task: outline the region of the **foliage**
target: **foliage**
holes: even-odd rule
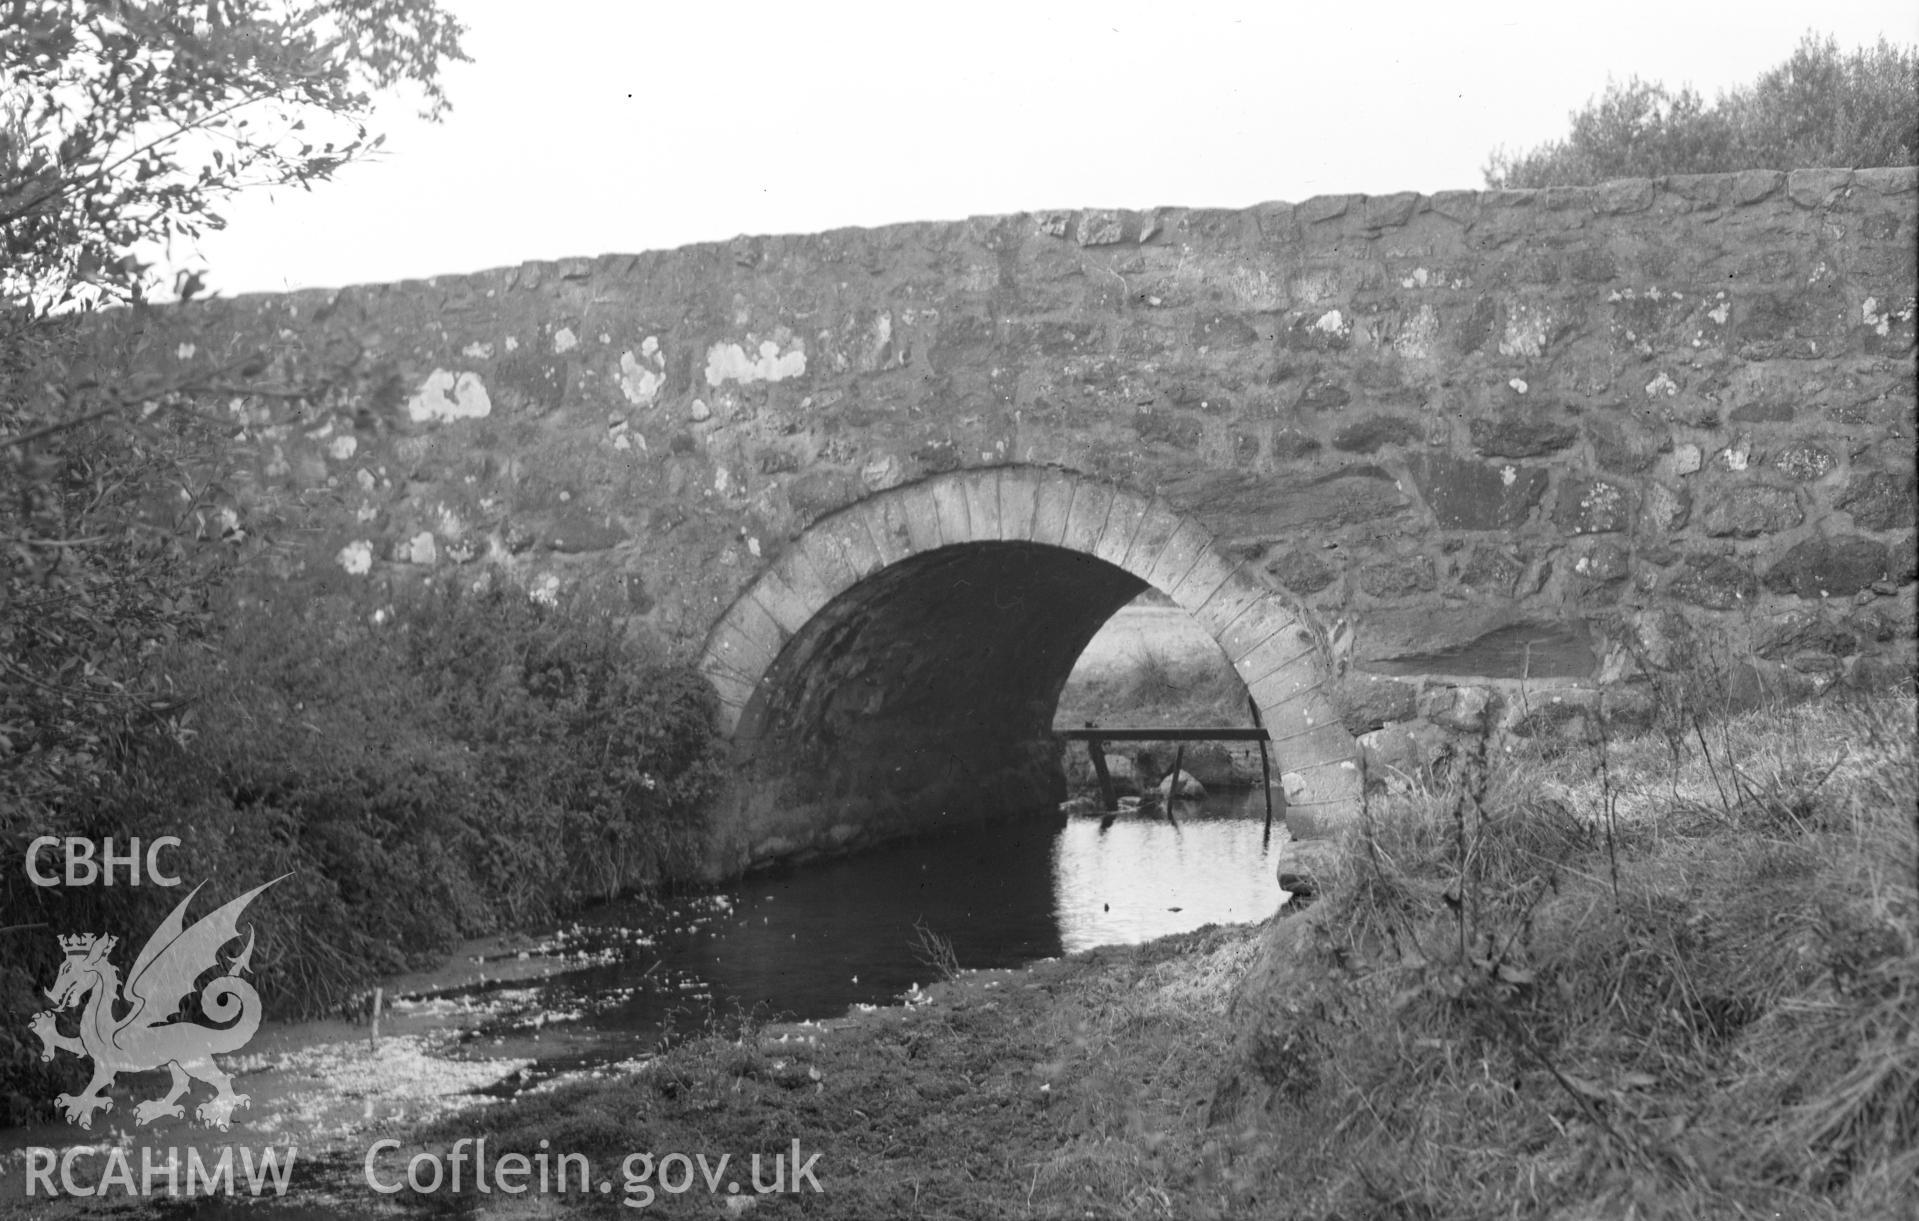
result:
[[[417,86],[433,115],[445,108],[439,65],[461,57],[458,25],[431,0],[193,0],[19,0],[0,24],[0,489],[0,828],[14,833],[72,824],[106,792],[129,781],[134,758],[177,737],[184,693],[159,662],[166,650],[209,630],[209,590],[254,546],[224,489],[249,461],[230,415],[212,415],[208,404],[249,396],[267,412],[336,410],[344,400],[311,368],[263,385],[267,353],[165,375],[121,376],[120,353],[77,326],[84,310],[146,297],[153,245],[219,225],[218,202],[249,186],[315,182],[376,146],[360,127],[378,91]]]
[[[431,117],[447,109],[439,72],[444,61],[461,59],[461,26],[432,0],[17,0],[0,29],[0,236],[5,258],[0,299],[57,304],[79,298],[138,299],[148,286],[143,250],[223,224],[215,205],[239,190],[266,185],[309,185],[379,146],[363,126],[376,94],[407,83],[420,89]]]
[[[1416,1218],[1554,1217],[1741,1218],[1908,1217],[1919,1181],[1919,825],[1915,824],[1914,704],[1909,694],[1766,709],[1694,737],[1746,776],[1727,804],[1696,753],[1676,778],[1659,735],[1608,742],[1621,870],[1612,880],[1597,756],[1495,751],[1433,790],[1377,803],[1316,901],[1263,926],[1210,928],[1138,947],[1105,947],[1018,972],[966,972],[929,990],[931,1000],[836,1023],[722,1030],[669,1047],[632,1073],[529,1091],[399,1134],[445,1156],[455,1141],[485,1135],[492,1150],[579,1149],[610,1160],[643,1148],[729,1152],[736,1168],[754,1153],[817,1152],[822,1192],[761,1201],[787,1213],[832,1216],[946,1216]],[[649,1205],[665,1216],[711,1216],[714,1199],[698,1181]],[[585,1214],[629,1211],[620,1195],[552,1195],[550,1210]],[[360,1182],[356,1158],[337,1169],[340,1190]]]
[[[1183,660],[1149,644],[1136,651],[1130,664],[1118,672],[1075,673],[1063,688],[1054,720],[1060,727],[1076,727],[1088,719],[1102,724],[1127,722],[1203,726],[1245,723],[1248,715],[1244,684],[1222,653]]]
[[[1610,81],[1603,95],[1572,115],[1569,136],[1523,152],[1495,151],[1484,172],[1488,187],[1513,188],[1589,185],[1611,179],[1744,170],[1913,165],[1919,161],[1919,48],[1880,41],[1873,47],[1842,52],[1834,39],[1808,33],[1787,60],[1710,104],[1688,85],[1677,89],[1631,76],[1624,84]]]
[[[509,588],[476,593],[443,588],[404,602],[375,624],[342,598],[314,598],[302,611],[224,610],[219,635],[159,649],[155,662],[195,699],[176,712],[171,735],[142,737],[98,784],[64,802],[59,831],[96,839],[175,834],[184,842],[170,862],[188,882],[213,878],[225,894],[292,872],[272,894],[273,921],[262,921],[254,963],[270,1012],[316,1013],[383,973],[423,964],[461,938],[537,923],[598,898],[691,876],[703,857],[701,805],[721,777],[711,689],[696,671],[628,638],[618,618],[585,598],[544,606]],[[9,972],[0,982],[0,1081],[27,1069],[26,1019],[38,1006],[27,986],[52,972],[56,931],[112,932],[137,947],[182,893],[142,888],[35,889],[15,870],[0,876],[0,925],[45,925],[7,932]],[[18,861],[39,825],[0,819],[0,855]],[[43,1101],[56,1092],[29,1078],[17,1091]]]
[[[1241,995],[1261,1017],[1247,1024],[1238,1065],[1214,1100],[1215,1124],[1248,1124],[1260,1134],[1257,1154],[1292,1167],[1302,1215],[1539,1216],[1586,1201],[1608,1216],[1893,1216],[1919,1182],[1919,821],[1915,820],[1914,708],[1909,695],[1865,700],[1768,709],[1695,734],[1680,760],[1656,734],[1545,759],[1520,752],[1486,769],[1467,758],[1440,789],[1374,802],[1335,885],[1289,927],[1291,956],[1267,958],[1267,974]]]

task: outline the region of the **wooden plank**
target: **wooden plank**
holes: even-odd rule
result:
[[[1101,797],[1103,810],[1110,811],[1117,809],[1117,799],[1112,781],[1105,762],[1101,740],[1095,737],[1086,739],[1091,760],[1096,776]]]
[[[1215,728],[1102,728],[1057,731],[1060,738],[1071,741],[1270,741],[1270,736],[1264,728],[1231,727]]]

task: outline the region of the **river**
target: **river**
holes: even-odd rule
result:
[[[1280,901],[1272,849],[1263,842],[1264,805],[1256,791],[1177,803],[1171,818],[1153,812],[1008,820],[831,860],[754,874],[717,893],[606,904],[547,934],[474,943],[435,972],[388,982],[377,1044],[368,1025],[340,1020],[266,1024],[243,1052],[222,1060],[250,1101],[227,1134],[181,1119],[134,1127],[133,1102],[165,1091],[164,1073],[131,1074],[112,1088],[117,1105],[88,1133],[58,1121],[0,1133],[0,1203],[16,1194],[26,1146],[145,1146],[217,1148],[246,1142],[349,1149],[362,1135],[579,1074],[617,1071],[651,1054],[670,1038],[749,1018],[766,1022],[829,1019],[858,1007],[897,1003],[940,976],[942,955],[962,969],[1013,967],[1104,944],[1136,943],[1214,923],[1258,921],[1274,913]]]

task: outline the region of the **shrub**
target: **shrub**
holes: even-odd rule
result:
[[[691,876],[704,850],[702,804],[721,776],[711,690],[695,669],[629,637],[618,618],[585,598],[544,606],[511,589],[424,591],[375,623],[345,598],[317,598],[298,611],[233,611],[217,641],[188,642],[155,654],[150,662],[190,704],[173,733],[129,743],[120,765],[40,818],[0,820],[0,847],[14,860],[45,826],[96,839],[179,835],[178,874],[188,881],[215,878],[219,901],[280,875],[253,959],[270,1012],[312,1014],[381,974],[432,960],[459,939],[551,919],[588,901]],[[45,924],[11,931],[0,1030],[21,1032],[38,1004],[27,986],[57,966],[56,930],[113,932],[132,953],[185,892],[147,888],[34,889],[13,871],[0,886],[0,925]],[[28,1049],[11,1033],[0,1036],[0,1087],[51,1098]]]

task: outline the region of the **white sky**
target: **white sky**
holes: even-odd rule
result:
[[[536,259],[660,249],[748,233],[790,233],[1061,207],[1238,206],[1332,192],[1478,187],[1489,151],[1563,136],[1569,112],[1603,89],[1609,74],[1691,84],[1709,97],[1785,59],[1806,29],[1833,34],[1846,49],[1878,38],[1919,43],[1919,5],[1910,0],[1671,0],[1420,2],[1401,0],[1066,2],[721,3],[710,0],[449,0],[469,28],[466,46],[475,61],[448,74],[454,112],[437,128],[414,120],[410,104],[392,107],[383,159],[344,170],[331,184],[234,200],[228,230],[202,242],[211,286],[224,293],[350,284],[470,271]]]

